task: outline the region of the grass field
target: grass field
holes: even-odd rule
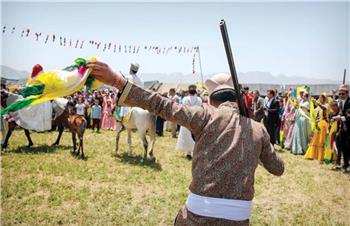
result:
[[[137,138],[133,140],[134,151],[132,156],[127,156],[126,133],[122,133],[120,157],[112,157],[115,143],[115,133],[111,131],[103,131],[99,135],[88,130],[85,136],[85,150],[88,157],[86,161],[73,158],[69,152],[71,145],[71,135],[65,131],[60,147],[49,146],[57,136],[57,132],[47,133],[33,133],[32,138],[35,146],[29,149],[24,146],[28,144],[22,131],[16,130],[11,138],[9,148],[1,155],[1,225],[164,225],[172,225],[177,212],[185,202],[191,177],[191,162],[186,159],[183,154],[174,150],[176,140],[166,133],[166,137],[157,139],[155,146],[156,163],[146,162],[141,164],[142,146]],[[251,219],[251,225],[350,225],[350,175],[332,171],[329,165],[321,165],[316,161],[308,161],[282,150],[279,154],[285,161],[285,173],[281,178],[270,175],[260,166],[256,171],[254,208]]]

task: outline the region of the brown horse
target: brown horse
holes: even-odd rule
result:
[[[72,107],[67,104],[67,105],[63,113],[54,120],[55,125],[58,127],[58,132],[59,132],[58,136],[56,140],[52,145],[57,146],[55,145],[59,145],[60,139],[64,130],[64,128],[68,128],[71,131],[72,135],[73,151],[72,153],[77,156],[79,156],[81,150],[81,158],[85,158],[84,154],[83,145],[83,137],[85,130],[87,126],[87,122],[84,116],[74,114]],[[78,135],[79,141],[77,153],[76,150],[76,135]]]
[[[64,130],[64,128],[68,128],[72,133],[73,150],[72,153],[79,157],[81,150],[81,157],[85,159],[83,148],[83,137],[87,124],[86,119],[82,116],[74,115],[70,109],[67,105],[61,114],[53,120],[53,125],[58,128],[58,132],[59,132],[58,136],[56,140],[52,145],[54,146],[59,145],[60,139]],[[5,137],[4,143],[1,146],[4,150],[8,145],[9,138],[11,137],[13,131],[17,126],[16,121],[8,121],[8,130]],[[8,99],[12,97],[16,98],[17,94],[15,94],[2,90],[1,91],[1,104],[3,108],[6,108],[8,104]],[[31,139],[29,130],[23,128],[28,141],[29,142],[28,147],[32,147],[33,143]],[[76,133],[80,141],[78,146],[78,150],[76,153]]]

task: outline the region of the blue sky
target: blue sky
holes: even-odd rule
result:
[[[127,72],[130,62],[138,62],[141,66],[140,73],[167,73],[180,72],[186,74],[192,73],[192,54],[173,54],[164,55],[150,54],[146,51],[139,54],[124,54],[98,50],[87,45],[82,49],[60,47],[57,42],[44,45],[45,36],[37,43],[33,34],[30,38],[20,38],[20,29],[28,27],[34,32],[50,33],[81,40],[99,40],[103,42],[121,43],[129,45],[192,46],[200,46],[203,74],[211,74],[216,72],[229,71],[218,24],[223,17],[227,23],[236,65],[238,72],[259,71],[270,72],[275,75],[299,76],[328,79],[340,79],[344,68],[349,68],[349,43],[350,35],[349,26],[350,2],[329,3],[325,2],[297,3],[293,2],[281,3],[276,2],[264,3],[226,3],[112,3],[83,2],[75,3],[20,3],[2,2],[2,25],[7,25],[8,29],[2,36],[2,64],[29,72],[34,64],[39,63],[47,69],[60,68],[70,64],[77,57],[89,58],[94,55],[107,62],[116,70]],[[16,26],[16,34],[10,34],[9,27]],[[197,73],[199,68],[197,58],[196,65]]]

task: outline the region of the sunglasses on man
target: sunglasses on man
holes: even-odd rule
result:
[[[345,91],[344,93],[339,93],[340,96],[346,95]]]

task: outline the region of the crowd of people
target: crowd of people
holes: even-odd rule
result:
[[[307,89],[302,89],[296,94],[291,88],[286,92],[279,92],[275,90],[268,90],[265,96],[260,94],[258,90],[250,91],[248,87],[241,88],[248,114],[256,121],[264,124],[270,137],[270,142],[288,150],[295,155],[303,155],[307,159],[316,159],[321,163],[333,163],[335,171],[341,169],[346,173],[350,172],[349,162],[350,144],[350,106],[349,87],[341,84],[337,94],[335,90],[330,94],[323,93],[317,97],[310,97]],[[87,120],[87,127],[100,133],[100,129],[116,130],[116,122],[123,120],[129,112],[128,108],[117,106],[118,97],[117,96],[118,90],[112,86],[108,88],[91,91],[79,91],[67,97],[68,103],[77,115],[83,115]],[[176,150],[184,151],[188,159],[191,159],[195,143],[191,133],[188,129],[171,122],[167,122],[157,115],[156,124],[156,133],[162,137],[164,129],[171,132],[171,136],[177,139]],[[187,90],[176,90],[172,88],[167,92],[161,94],[180,104],[192,106],[200,106],[208,103],[208,95],[204,89],[199,89],[194,85],[190,85]],[[143,88],[144,84],[137,75],[139,64],[131,64],[129,74],[125,77]]]
[[[265,97],[258,90],[250,91],[247,86],[242,89],[244,100],[249,116],[258,122],[264,124],[269,134],[271,143],[278,145],[296,155],[304,155],[304,159],[317,160],[321,163],[334,164],[333,170],[342,170],[346,173],[350,172],[349,162],[350,142],[350,106],[349,87],[346,85],[341,85],[337,95],[334,89],[331,94],[322,93],[320,96],[310,96],[307,89],[301,89],[299,93],[294,97],[292,88],[285,92],[279,92],[276,90],[268,90]],[[176,92],[175,89],[170,89],[168,97],[174,101],[186,105],[195,105],[200,106],[208,103],[208,99],[194,85],[190,85],[186,92]],[[165,122],[165,130],[171,132],[171,136],[176,138],[176,131],[180,132],[176,145],[176,150],[180,150],[186,153],[187,158],[191,159],[194,143],[190,131],[183,127],[179,127],[170,122]],[[164,125],[164,120],[159,117],[157,119],[157,135],[163,136]],[[163,96],[167,96],[166,92]]]
[[[251,115],[255,120],[264,124],[270,136],[270,140],[272,144],[276,144],[296,155],[304,155],[304,159],[315,159],[322,163],[334,163],[333,169],[338,170],[342,169],[345,174],[350,172],[349,162],[350,148],[350,107],[349,86],[345,85],[340,85],[337,96],[335,90],[331,94],[323,93],[317,97],[310,97],[307,89],[301,89],[298,96],[293,95],[293,90],[283,93],[279,93],[275,90],[269,90],[265,98],[262,98],[257,90],[247,94],[246,103]],[[249,99],[254,99],[250,105]]]

